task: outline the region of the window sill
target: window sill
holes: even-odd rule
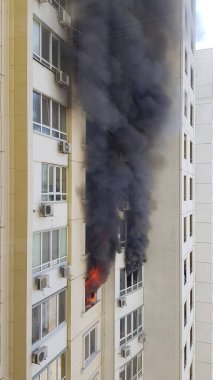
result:
[[[67,265],[67,257],[66,260],[55,265],[51,265],[47,268],[46,268],[34,273],[32,273],[32,278],[36,278],[36,277],[41,275],[42,273],[42,275],[49,272],[50,271],[55,269],[60,268],[65,265]],[[61,278],[63,278],[62,276]]]
[[[62,141],[68,142],[68,138],[66,138],[66,140],[57,137],[51,136],[53,135],[48,135],[38,131],[33,130],[33,134],[34,133],[37,135],[48,138],[49,139],[59,142]]]
[[[60,325],[50,332],[44,337],[36,342],[32,344],[32,351],[36,350],[39,346],[43,345],[46,341],[48,341],[50,337],[54,336],[55,334],[66,326],[67,328],[67,322],[65,321],[60,324]]]
[[[96,306],[99,305],[101,302],[101,300],[98,300],[91,308],[86,311],[85,309],[81,314],[81,318],[84,318],[86,314],[87,315],[88,315],[90,310],[93,310],[98,307]]]
[[[92,361],[96,359],[100,354],[101,351],[97,351],[88,359],[86,360],[88,361],[85,361],[82,368],[80,372],[81,372],[82,375],[87,368],[88,368]]]

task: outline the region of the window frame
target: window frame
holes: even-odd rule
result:
[[[137,380],[141,379],[141,378],[143,374],[143,353],[142,349],[139,353],[129,360],[126,364],[119,368],[119,379],[121,379],[120,375],[121,375],[122,371],[124,374],[124,380],[127,380],[127,368],[130,364],[131,372],[131,380]],[[133,373],[133,364],[136,357],[137,359],[137,372],[135,376]],[[139,367],[140,361],[141,359],[141,368]]]
[[[33,59],[41,63],[41,64],[54,72],[60,70],[61,64],[61,43],[60,39],[56,34],[52,32],[53,31],[41,22],[35,17],[33,17],[33,22],[34,24],[34,19],[39,25],[39,51],[39,55],[33,51]],[[49,31],[49,55],[50,61],[48,61],[44,58],[42,56],[42,29],[45,29]],[[53,38],[55,38],[58,42],[58,67],[52,64],[52,52]],[[33,33],[33,37],[34,39],[34,35]]]
[[[40,265],[38,265],[34,267],[32,265],[32,273],[37,275],[38,273],[43,271],[52,267],[55,267],[63,263],[66,263],[68,254],[68,226],[67,226],[62,227],[53,229],[38,231],[33,232],[33,239],[36,234],[40,235]],[[49,239],[49,257],[50,259],[47,263],[46,261],[43,265],[43,234],[47,232],[51,233],[50,234]],[[60,242],[60,233],[64,230],[66,230],[66,256],[60,256],[60,247],[61,249]],[[53,233],[54,231],[58,231],[58,243],[59,247],[58,250],[58,257],[57,259],[53,259],[53,249],[52,251],[53,243]]]
[[[120,276],[119,289],[120,297],[127,295],[143,287],[143,267],[141,266],[137,272],[137,279],[137,283],[135,285],[134,282],[133,273],[135,273],[136,271],[132,273],[131,276],[131,283],[132,285],[128,287],[127,284],[127,278],[128,276],[125,268],[121,268],[120,271]],[[121,289],[121,271],[123,271],[124,275],[124,289]],[[138,279],[140,279],[140,272],[141,274],[141,280],[139,280]]]
[[[191,238],[193,235],[193,214],[190,214],[189,219],[189,228],[190,226],[189,230],[190,228],[189,234]]]
[[[47,298],[32,306],[32,310],[38,308],[39,306],[40,310],[40,318],[39,339],[35,341],[33,341],[33,335],[32,338],[32,346],[37,346],[38,342],[42,342],[40,341],[45,338],[54,331],[60,326],[66,322],[66,311],[67,307],[66,302],[66,288],[64,288],[60,290],[60,291],[53,294],[49,297],[47,297]],[[56,327],[52,329],[45,334],[43,334],[43,309],[48,302],[55,297],[56,299]],[[61,322],[59,324],[59,313],[60,315],[59,306],[59,295],[64,292],[65,294],[65,313],[64,311],[65,319]],[[32,324],[33,326],[33,322],[32,320]]]
[[[141,305],[140,307],[134,310],[121,318],[120,318],[119,322],[120,326],[119,325],[120,336],[119,343],[120,347],[124,345],[139,335],[143,330],[143,319],[142,314],[143,310]],[[124,320],[124,337],[121,338],[121,321]],[[137,327],[138,328],[134,329],[134,315],[135,311],[137,314]],[[128,331],[128,320],[129,316],[131,319],[131,329],[129,333]],[[139,322],[139,316],[141,313],[141,325]]]
[[[184,159],[187,159],[187,135],[188,134],[184,133]]]
[[[187,362],[187,342],[184,346],[184,370],[186,368]]]
[[[188,284],[187,283],[187,259],[188,258],[184,259],[184,269],[183,273],[184,281],[184,285]]]
[[[83,340],[83,365],[85,369],[93,360],[96,356],[98,352],[98,326],[97,324],[91,328],[85,335],[84,333]],[[90,349],[92,348],[90,347],[91,341],[91,335],[94,330],[95,332],[95,347],[94,352],[91,353]],[[89,335],[89,345],[88,343],[89,349],[89,355],[86,359],[86,339]]]
[[[41,134],[50,137],[54,138],[54,139],[67,141],[68,137],[67,130],[67,108],[60,103],[59,103],[52,98],[46,95],[41,93],[33,88],[33,96],[35,94],[40,96],[40,123],[36,121],[33,120],[33,132]],[[49,100],[49,125],[44,124],[43,121],[43,98],[45,98]],[[54,128],[53,125],[53,103],[56,103],[58,107],[58,129]],[[61,128],[62,128],[61,121],[61,116],[62,108],[66,109],[65,110],[65,128],[66,132],[63,132]],[[34,111],[34,101],[33,103],[33,113]]]
[[[67,185],[68,187],[67,179],[67,167],[64,166],[41,162],[41,202],[62,202],[67,201]],[[46,180],[47,184],[47,192],[44,192],[42,188],[43,184],[43,171],[45,165],[47,168],[47,176]],[[50,180],[50,168],[53,168],[53,191],[49,191],[50,183],[49,178]],[[66,171],[66,178],[65,176],[66,182],[66,193],[63,192],[63,169],[65,169]],[[57,189],[57,169],[61,170],[60,171],[60,175],[59,182],[60,191],[56,191]],[[61,198],[59,199],[56,198]]]
[[[184,184],[183,188],[184,186],[183,198],[185,202],[187,199],[187,177],[185,174],[183,180],[184,183],[183,186]]]
[[[185,243],[187,240],[187,219],[186,215],[183,219],[183,242]]]
[[[47,371],[47,376],[48,380],[51,380],[51,376],[50,378],[51,373],[49,372],[50,370],[51,365],[56,361],[57,369],[57,380],[65,380],[67,379],[66,370],[67,354],[66,350],[60,353],[60,354],[44,367],[42,369],[39,373],[32,378],[32,380],[41,380],[42,373],[46,371]],[[65,358],[65,376],[60,378],[58,376],[59,372],[59,364],[58,366],[59,361],[64,354]]]

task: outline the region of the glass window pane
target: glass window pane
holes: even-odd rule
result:
[[[121,318],[120,321],[120,339],[124,338],[125,336],[125,318]]]
[[[131,287],[132,285],[132,274],[128,274],[127,277],[127,287]]]
[[[138,356],[138,372],[142,370],[142,354],[141,352]]]
[[[47,193],[48,191],[48,165],[46,164],[42,164],[42,193]]]
[[[120,272],[120,290],[124,290],[125,288],[125,269],[121,269]]]
[[[41,95],[39,93],[35,92],[33,92],[33,121],[39,123],[41,123]]]
[[[90,334],[90,355],[92,355],[95,351],[95,335],[96,329],[93,329]]]
[[[140,267],[140,269],[138,271],[138,282],[141,282],[142,280],[142,267]]]
[[[137,356],[133,358],[133,376],[136,376],[137,374]]]
[[[89,333],[85,338],[85,360],[87,360],[90,354],[89,353]]]
[[[142,308],[141,306],[138,310],[138,326],[141,326],[142,324]]]
[[[46,231],[42,233],[42,264],[46,263],[50,261],[50,231]]]
[[[41,264],[41,233],[33,233],[33,251],[32,264],[33,269]]]
[[[41,307],[40,305],[38,306],[33,308],[32,311],[32,343],[34,343],[40,339],[41,322],[41,318],[40,307]]]
[[[57,373],[57,360],[56,360],[52,362],[49,367],[49,379],[54,380],[58,380]]]
[[[65,377],[66,373],[66,355],[67,354],[63,353],[58,360],[58,380],[62,380]]]
[[[56,328],[57,324],[57,317],[56,300],[56,296],[54,296],[42,304],[42,336],[44,336],[46,335],[55,328]]]
[[[39,22],[34,19],[33,22],[33,53],[34,53],[39,56],[40,56],[40,26]]]
[[[135,331],[137,328],[137,311],[136,309],[133,313],[133,330]]]
[[[61,228],[59,231],[59,244],[60,250],[59,255],[60,257],[64,257],[67,256],[67,228]]]
[[[60,192],[60,168],[58,167],[56,167],[56,192]]]
[[[52,260],[55,260],[59,258],[59,230],[53,230],[52,233]]]
[[[132,320],[131,315],[130,313],[127,317],[127,334],[130,334],[132,330],[132,325],[131,318]]]
[[[66,133],[66,108],[62,106],[60,106],[60,130],[65,133]]]
[[[58,308],[59,308],[58,312],[59,318],[59,324],[65,321],[66,317],[66,292],[64,291],[60,293],[59,294],[59,303]]]
[[[52,37],[52,65],[56,67],[57,68],[59,68],[59,40],[53,36]]]
[[[50,34],[49,30],[44,27],[42,27],[42,58],[49,62],[50,60],[50,52],[49,54],[50,48]]]
[[[133,285],[136,285],[137,283],[137,276],[138,272],[136,271],[134,272],[133,273]]]
[[[49,192],[53,192],[54,191],[53,184],[53,180],[54,176],[53,171],[53,169],[54,171],[53,166],[49,166]]]
[[[50,126],[50,100],[44,96],[42,96],[42,124],[47,125],[45,126]]]
[[[119,380],[125,380],[125,367],[122,367],[120,370],[119,376]]]
[[[126,376],[127,374],[126,378],[127,380],[131,380],[132,378],[132,361],[131,361],[127,363],[126,368]]]
[[[64,166],[62,169],[62,193],[66,193],[67,192],[66,181],[66,173],[67,175],[66,170],[66,169]]]
[[[59,104],[53,101],[52,102],[52,128],[57,129],[59,129]]]
[[[43,371],[42,372],[40,375],[40,380],[48,380],[48,370],[46,369]]]

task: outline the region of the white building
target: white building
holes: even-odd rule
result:
[[[213,112],[212,104],[213,98],[213,94],[212,90],[213,86],[213,49],[197,50],[196,61],[196,138],[195,157],[196,161],[195,170],[196,182],[195,186],[196,196],[196,236],[195,240],[196,246],[196,279],[196,326],[196,375],[198,379],[207,380],[212,379],[213,373],[212,361],[213,311],[212,288],[213,290],[212,271],[213,248],[212,243],[212,196],[213,192],[212,181],[212,160],[213,156],[212,151],[213,136],[212,132]]]

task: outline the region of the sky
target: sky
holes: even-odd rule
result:
[[[196,45],[197,49],[200,49],[213,47],[213,0],[197,0],[197,7],[196,5],[197,11],[197,43]]]

